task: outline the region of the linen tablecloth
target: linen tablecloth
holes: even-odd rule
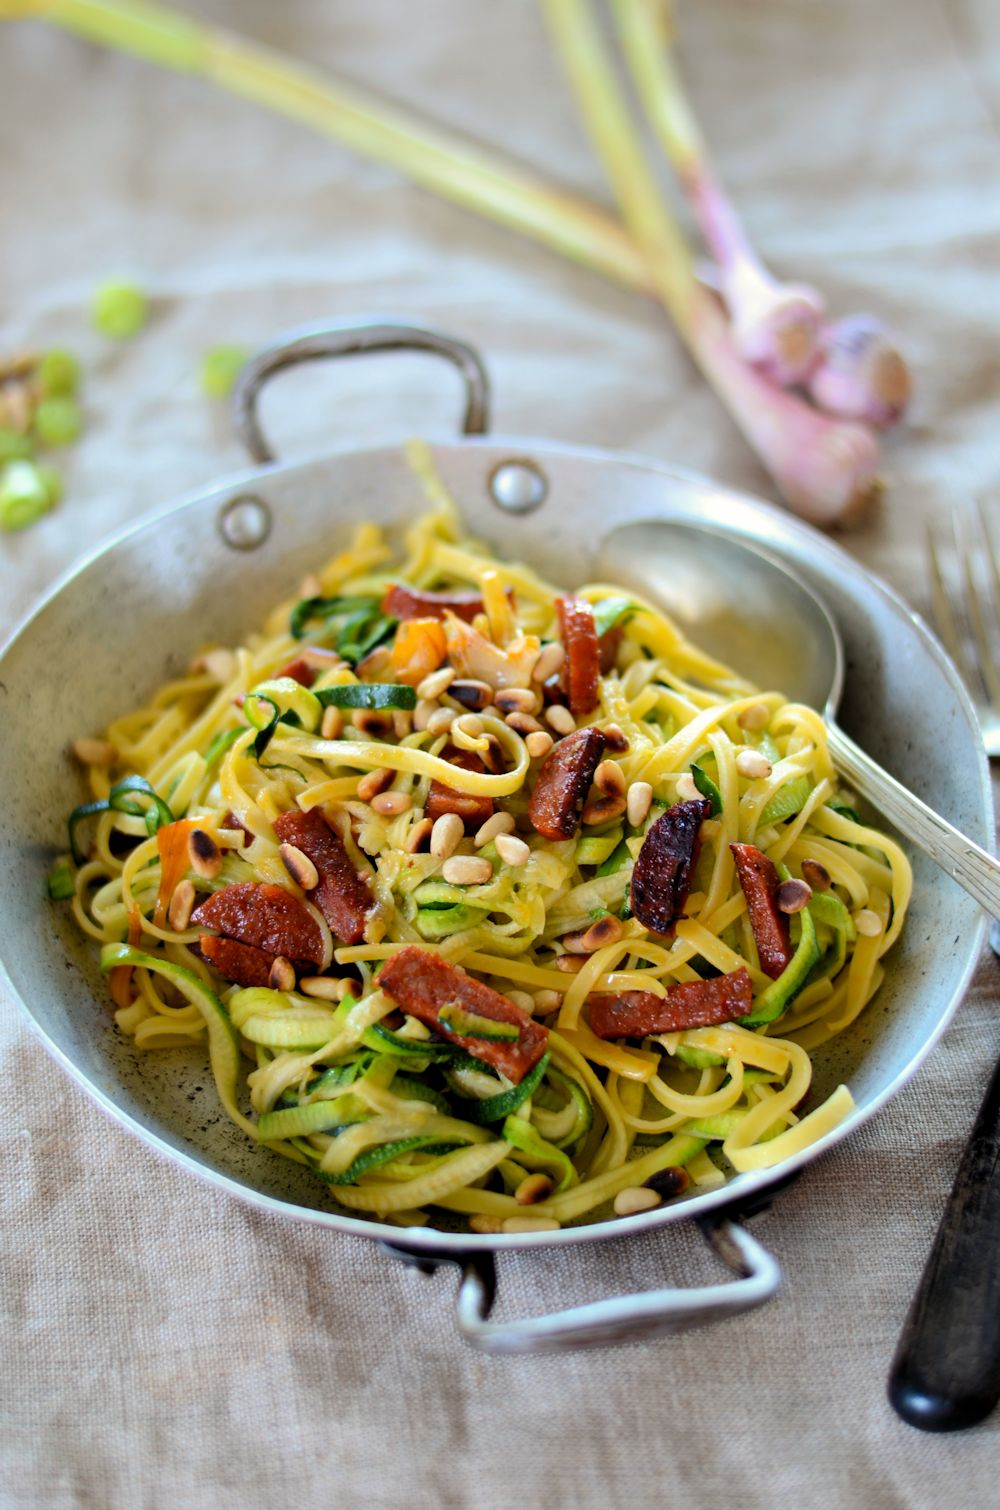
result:
[[[897,1335],[997,1049],[997,968],[989,958],[941,1047],[884,1114],[810,1170],[754,1227],[787,1274],[780,1296],[757,1314],[672,1340],[557,1359],[485,1360],[462,1346],[452,1329],[453,1273],[427,1278],[389,1263],[369,1244],[263,1215],[189,1178],[105,1119],[54,1066],[3,995],[3,1347],[1,1496],[9,1506],[515,1506],[597,1504],[894,1507],[995,1504],[1000,1418],[964,1435],[931,1439],[899,1423],[884,1402],[884,1380]],[[446,329],[479,345],[495,378],[497,428],[641,450],[768,495],[770,485],[667,328],[641,300],[422,193],[386,170],[236,100],[25,21],[0,30],[0,125],[3,225],[0,253],[0,347],[71,345],[85,361],[88,433],[68,459],[66,502],[36,527],[0,541],[0,628],[6,631],[60,570],[134,515],[242,464],[224,414],[198,390],[199,355],[216,341],[258,343],[299,322],[386,312]],[[920,604],[923,520],[998,483],[1000,14],[993,0],[758,0],[680,6],[684,66],[728,182],[774,266],[823,287],[836,310],[872,306],[904,332],[920,379],[912,421],[892,447],[890,499],[848,547]],[[537,163],[597,198],[604,190],[531,3],[367,0],[367,4],[216,0],[189,8],[341,72]],[[416,361],[310,374],[310,400],[276,412],[282,450],[452,424],[454,388]],[[673,1227],[664,1237],[503,1260],[503,1308],[512,1315],[715,1273],[696,1235]],[[114,348],[89,329],[86,310],[93,286],[115,273],[136,279],[152,296],[152,322],[137,341]]]

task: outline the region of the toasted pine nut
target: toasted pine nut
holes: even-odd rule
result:
[[[407,835],[404,845],[405,852],[412,854],[419,852],[422,848],[425,842],[429,842],[430,837],[433,827],[433,820],[426,816],[413,825]]]
[[[412,729],[412,713],[408,710],[397,709],[392,711],[393,734],[397,741],[401,741],[409,735]]]
[[[812,897],[812,891],[809,885],[803,880],[792,878],[781,883],[777,889],[775,897],[777,906],[783,913],[792,914],[802,911]]]
[[[556,1220],[552,1218],[524,1216],[526,1217],[509,1217],[503,1220],[502,1227],[503,1234],[517,1234],[552,1231],[559,1230],[561,1224]]]
[[[389,768],[376,768],[369,772],[358,781],[357,795],[359,800],[370,803],[375,796],[384,791],[392,783],[395,773]]]
[[[338,979],[327,976],[309,976],[300,979],[298,985],[300,991],[307,996],[322,1000],[337,1001],[341,1000],[341,990],[342,982]]]
[[[627,1216],[652,1209],[661,1204],[661,1197],[656,1191],[647,1187],[628,1187],[618,1192],[613,1203],[614,1213],[619,1216]]]
[[[549,989],[543,989],[534,993],[535,1012],[539,1015],[546,1015],[561,1008],[563,998],[562,993]]]
[[[554,1188],[552,1179],[543,1173],[538,1172],[529,1175],[519,1183],[514,1193],[515,1199],[519,1205],[526,1206],[534,1205],[548,1196]]]
[[[567,735],[575,731],[577,724],[569,709],[563,705],[557,703],[551,705],[545,712],[544,717],[551,727],[560,735]]]
[[[831,885],[831,876],[821,862],[808,858],[803,861],[801,866],[804,880],[809,884],[813,891],[824,891],[829,889]]]
[[[615,760],[603,760],[597,767],[594,777],[594,783],[600,791],[606,795],[624,795],[626,791],[626,782],[620,765]]]
[[[382,817],[394,817],[409,810],[412,805],[412,799],[409,793],[401,791],[389,791],[375,795],[371,802],[372,809]]]
[[[595,921],[589,928],[584,931],[563,936],[562,942],[569,952],[579,954],[590,954],[608,945],[619,941],[623,933],[623,926],[620,919],[610,914]]]
[[[649,812],[652,803],[653,789],[650,783],[643,781],[637,781],[630,784],[626,797],[626,811],[629,823],[634,827],[638,827],[643,823]]]
[[[507,725],[523,737],[527,737],[544,732],[541,723],[531,714],[520,712],[513,712],[506,715],[504,720]]]
[[[435,700],[421,699],[417,704],[412,716],[414,731],[421,732],[427,729],[431,718],[441,707]]]
[[[324,710],[320,730],[322,740],[333,740],[339,737],[343,729],[343,714],[341,708],[329,704]]]
[[[523,991],[511,989],[504,993],[509,1001],[529,1014],[533,1013],[535,1005],[533,997],[528,993]]]
[[[861,936],[874,938],[880,936],[883,931],[883,925],[877,913],[868,908],[863,908],[854,914],[854,922],[858,932]]]
[[[699,799],[701,795],[698,790],[693,778],[689,773],[684,773],[677,779],[676,794],[678,801],[694,801]]]
[[[446,813],[439,816],[433,823],[430,841],[430,853],[436,857],[445,860],[453,854],[464,834],[464,825],[462,820],[456,813]]]
[[[492,877],[493,867],[490,861],[481,857],[461,855],[451,855],[442,865],[442,877],[446,882],[456,885],[482,885],[488,883]]]
[[[556,641],[548,644],[543,647],[532,671],[532,680],[539,683],[544,683],[561,669],[565,659],[565,649],[560,642]]]
[[[416,691],[418,698],[425,700],[434,700],[440,697],[448,688],[455,677],[454,669],[449,666],[444,666],[424,677],[417,685]]]
[[[512,834],[499,834],[495,840],[495,846],[502,861],[507,865],[515,868],[526,864],[530,857],[531,852],[528,844],[522,839]]]
[[[626,797],[623,793],[605,795],[591,800],[586,803],[581,814],[581,822],[586,825],[596,825],[612,820],[625,812],[626,806]]]
[[[202,670],[220,684],[224,685],[231,681],[236,673],[237,664],[235,655],[230,649],[218,648],[205,653],[197,658],[197,669]]]
[[[286,869],[293,880],[306,892],[315,889],[319,883],[319,874],[313,861],[298,847],[285,841],[279,847],[279,854]]]
[[[474,712],[482,711],[493,699],[493,689],[487,682],[477,679],[463,678],[453,680],[448,687],[448,695],[461,704],[464,709]]]
[[[78,762],[84,765],[106,767],[112,767],[117,757],[116,747],[109,741],[96,738],[82,737],[72,741],[71,752]]]
[[[346,668],[348,664],[332,649],[316,646],[305,646],[300,649],[299,658],[318,671],[327,671]]]
[[[168,921],[171,929],[176,932],[184,932],[189,924],[195,901],[195,888],[189,878],[183,878],[175,888],[168,909]]]
[[[763,779],[769,777],[772,772],[772,764],[764,754],[757,750],[751,749],[743,749],[736,755],[735,764],[737,771],[742,775],[751,779]]]
[[[393,726],[393,720],[391,711],[380,711],[372,709],[359,708],[354,710],[352,714],[352,723],[356,729],[375,738],[383,738]]]
[[[585,961],[583,955],[567,953],[557,957],[555,961],[556,968],[565,973],[576,973],[582,968]]]
[[[197,875],[211,880],[219,874],[222,864],[222,856],[214,838],[203,828],[193,828],[188,835],[188,851],[191,867]]]
[[[528,753],[531,759],[539,759],[548,755],[552,748],[554,742],[551,735],[544,730],[540,728],[532,732],[528,733],[524,741]]]
[[[300,597],[304,599],[323,597],[321,581],[316,573],[309,572],[302,578],[299,588]]]
[[[607,749],[615,754],[621,754],[627,752],[629,748],[629,740],[618,724],[612,723],[603,728]]]
[[[515,712],[534,714],[538,711],[541,704],[541,700],[538,694],[530,689],[512,687],[496,691],[495,704],[501,715],[505,716],[510,713]]]
[[[750,731],[760,731],[767,727],[771,720],[771,710],[767,703],[761,702],[756,702],[747,707],[738,715],[737,722],[740,728]]]
[[[483,1235],[495,1235],[503,1232],[503,1223],[502,1219],[482,1214],[473,1214],[468,1217],[468,1225],[471,1232]]]
[[[426,726],[427,732],[436,737],[441,734],[446,733],[450,728],[456,716],[455,710],[447,707],[443,707],[436,710],[429,716]]]
[[[274,990],[286,992],[294,990],[296,981],[294,968],[288,959],[282,956],[278,956],[272,962],[269,974],[269,986]]]
[[[474,845],[476,849],[481,848],[502,834],[510,834],[515,829],[515,820],[510,813],[503,811],[497,811],[479,827],[474,837]]]

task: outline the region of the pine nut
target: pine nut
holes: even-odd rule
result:
[[[677,779],[676,790],[676,796],[679,801],[693,801],[698,799],[701,795],[698,790],[693,778],[689,773],[684,773]]]
[[[562,1005],[563,997],[561,993],[550,989],[543,989],[534,993],[534,1010],[537,1015],[547,1015],[559,1009]]]
[[[444,861],[442,868],[442,878],[450,884],[465,886],[484,885],[492,879],[493,867],[490,861],[480,857],[461,855],[453,855]]]
[[[392,727],[392,712],[361,708],[353,710],[352,717],[352,722],[355,728],[361,732],[375,738],[384,738]]]
[[[560,1224],[557,1220],[550,1218],[524,1216],[526,1217],[509,1217],[503,1220],[502,1228],[503,1234],[524,1234],[559,1230]]]
[[[778,888],[775,896],[776,904],[779,910],[787,914],[794,914],[802,911],[812,897],[812,891],[809,885],[803,880],[792,878],[781,883]]]
[[[581,822],[586,825],[597,825],[610,821],[624,813],[626,809],[626,800],[625,793],[605,795],[588,801],[585,805],[581,814]]]
[[[495,698],[495,704],[500,713],[504,716],[516,712],[535,714],[541,706],[541,700],[537,693],[529,689],[512,687],[497,691]]]
[[[497,852],[501,859],[506,865],[516,868],[526,864],[530,858],[531,852],[529,845],[522,839],[512,834],[499,834],[494,842]]]
[[[426,727],[427,732],[435,737],[445,733],[449,730],[456,716],[455,710],[447,707],[440,707],[428,716]]]
[[[183,932],[188,928],[196,897],[194,885],[188,878],[183,878],[175,888],[168,909],[168,921],[171,929],[176,932]]]
[[[507,990],[504,994],[511,1003],[520,1008],[529,1015],[533,1013],[535,1004],[534,999],[529,993],[518,990]]]
[[[585,961],[583,955],[568,953],[557,957],[555,961],[556,968],[565,973],[576,973],[582,968]]]
[[[341,708],[329,704],[324,710],[320,730],[322,740],[333,740],[339,737],[343,729],[343,714]]]
[[[329,671],[347,668],[348,664],[334,650],[316,646],[306,646],[301,649],[299,658],[312,668],[318,671]]]
[[[83,765],[105,767],[112,767],[117,757],[116,747],[109,741],[96,738],[81,737],[72,742],[71,751],[74,757]]]
[[[220,648],[208,652],[197,658],[200,663],[198,669],[202,670],[220,684],[224,685],[230,682],[235,676],[237,667],[236,657],[231,650]]]
[[[349,978],[340,978],[337,983],[337,999],[342,1002],[348,995],[356,995],[360,997],[361,991],[357,980]]]
[[[323,596],[321,581],[315,573],[309,572],[302,578],[299,589],[299,594],[302,599],[318,598]]]
[[[624,775],[619,764],[613,760],[604,760],[598,765],[594,777],[594,783],[601,792],[607,795],[624,795],[626,791],[626,784]]]
[[[373,811],[384,817],[395,817],[409,810],[412,805],[412,799],[409,793],[401,791],[388,791],[377,795],[372,799],[371,804]]]
[[[319,883],[319,874],[313,861],[298,847],[285,841],[279,847],[279,854],[286,869],[293,880],[306,892],[315,889]]]
[[[312,998],[330,1001],[339,1001],[341,997],[341,990],[342,982],[338,979],[327,976],[311,976],[301,978],[298,983],[300,992]]]
[[[532,671],[532,680],[541,684],[545,682],[560,670],[565,660],[565,650],[562,644],[558,641],[547,644],[543,647]]]
[[[610,914],[597,920],[587,930],[563,936],[562,943],[568,951],[575,954],[590,954],[610,944],[616,943],[622,938],[623,926],[621,920]]]
[[[628,1187],[618,1192],[613,1203],[614,1213],[619,1216],[627,1216],[655,1208],[661,1204],[661,1197],[655,1190],[645,1187]]]
[[[514,1192],[514,1197],[519,1205],[528,1206],[536,1204],[547,1197],[552,1191],[554,1187],[552,1179],[543,1173],[538,1172],[529,1175],[519,1183]]]
[[[554,742],[551,735],[540,728],[532,732],[528,733],[524,741],[528,753],[531,759],[539,759],[548,755],[552,748]]]
[[[406,853],[415,854],[421,850],[425,842],[429,842],[430,837],[433,827],[433,820],[428,817],[421,819],[411,827],[404,843],[404,849]]]
[[[493,688],[487,683],[478,679],[463,678],[451,682],[448,689],[449,696],[462,705],[462,707],[472,712],[478,712],[485,708],[493,699]]]
[[[738,715],[737,722],[740,728],[750,731],[760,731],[766,728],[771,720],[771,711],[769,705],[763,702],[758,702],[749,705]]]
[[[445,860],[452,855],[464,836],[464,825],[462,819],[455,813],[446,813],[439,816],[433,823],[429,846],[431,854],[438,858]]]
[[[577,726],[576,722],[568,708],[561,704],[553,704],[546,710],[544,717],[551,727],[559,734],[564,736],[574,732]]]
[[[416,691],[418,698],[425,700],[434,700],[440,697],[448,688],[455,677],[454,669],[449,666],[444,666],[424,677],[417,685]]]
[[[369,772],[359,780],[357,791],[358,799],[364,802],[371,802],[373,798],[385,790],[392,783],[395,773],[389,768],[376,768]]]
[[[627,752],[629,748],[629,740],[619,725],[613,723],[606,726],[602,731],[605,737],[606,748],[615,754],[621,754]]]
[[[854,914],[854,922],[859,934],[863,936],[872,938],[880,936],[883,931],[883,925],[877,913],[865,907]]]
[[[773,768],[771,763],[764,754],[757,750],[751,749],[743,749],[737,755],[734,763],[739,774],[751,779],[763,779],[770,776]]]
[[[397,709],[392,711],[392,718],[393,734],[396,740],[400,742],[408,737],[412,729],[412,713],[408,710]]]
[[[434,713],[439,710],[440,706],[435,700],[421,699],[417,704],[412,716],[414,731],[421,732],[427,729],[430,720]]]
[[[532,735],[544,732],[541,724],[533,715],[521,712],[514,712],[506,715],[504,720],[507,726],[523,737],[528,737]]]
[[[672,1199],[682,1194],[690,1187],[690,1177],[686,1169],[680,1166],[669,1166],[649,1178],[646,1182],[646,1187],[658,1193],[661,1199]]]
[[[188,851],[191,868],[201,877],[208,879],[214,878],[219,874],[222,864],[222,855],[212,836],[205,829],[193,828],[188,835]]]
[[[653,789],[650,783],[643,781],[635,781],[629,786],[626,799],[626,813],[631,826],[638,827],[644,822],[650,810],[653,794]]]
[[[510,813],[503,811],[498,811],[485,821],[477,831],[474,838],[474,845],[476,849],[481,848],[502,834],[509,834],[515,829],[515,820]]]
[[[809,884],[813,891],[827,891],[831,885],[831,878],[829,873],[821,863],[813,859],[808,858],[803,861],[801,866],[804,880]]]
[[[500,1234],[503,1230],[503,1223],[501,1219],[482,1214],[473,1214],[468,1219],[468,1225],[471,1232],[483,1235],[493,1235]]]
[[[294,991],[296,980],[294,968],[288,959],[282,956],[278,956],[272,962],[269,974],[269,986],[274,990],[285,992]]]

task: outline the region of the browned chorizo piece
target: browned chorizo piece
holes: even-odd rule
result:
[[[582,599],[570,596],[556,598],[556,605],[562,639],[566,654],[564,677],[569,707],[575,718],[588,716],[599,704],[600,646],[591,605]]]
[[[548,1031],[507,998],[431,951],[409,944],[391,956],[382,968],[377,983],[402,1009],[473,1055],[491,1065],[515,1084],[519,1083],[546,1051]],[[518,1025],[518,1039],[498,1041],[446,1032],[439,1024],[440,1010],[447,1006],[456,1006],[466,1013],[493,1021]]]
[[[481,595],[473,591],[460,591],[439,592],[412,588],[404,584],[394,584],[387,591],[381,605],[382,612],[397,619],[432,618],[443,620],[449,611],[470,624],[477,614],[485,610]]]
[[[779,910],[775,899],[781,881],[773,862],[758,848],[752,844],[731,843],[730,848],[735,861],[739,882],[747,902],[748,913],[762,971],[773,979],[781,975],[789,963],[793,953],[787,916]]]
[[[752,1009],[752,985],[748,971],[742,966],[734,972],[711,979],[680,983],[670,988],[664,999],[644,991],[630,991],[616,995],[602,994],[589,997],[590,1028],[598,1038],[640,1037],[726,1023],[749,1015]]]
[[[308,661],[301,657],[292,661],[283,667],[277,672],[277,676],[290,678],[307,688],[311,687],[316,678],[317,673],[316,668],[310,665]]]
[[[702,822],[710,816],[711,808],[708,800],[700,798],[675,804],[653,823],[646,835],[633,871],[630,902],[633,914],[646,927],[655,933],[669,934],[678,918],[682,916],[700,849],[700,829]]]
[[[544,837],[554,841],[569,839],[576,833],[579,817],[606,744],[605,736],[599,729],[589,727],[573,732],[556,743],[541,767],[529,804],[529,817],[534,828]]]
[[[599,637],[599,664],[601,675],[608,675],[614,668],[624,632],[622,626],[615,626]]]
[[[244,987],[269,986],[273,957],[265,951],[234,939],[203,934],[199,941],[200,954],[228,981]]]
[[[473,832],[485,822],[494,813],[494,802],[491,797],[460,792],[435,779],[430,785],[425,810],[426,816],[435,819],[443,814],[453,813],[461,817],[468,831]],[[441,753],[442,758],[458,768],[471,772],[482,773],[487,769],[477,752],[464,750],[449,744]]]
[[[280,842],[294,845],[311,860],[319,876],[318,885],[310,892],[310,900],[319,908],[334,934],[346,944],[353,945],[363,942],[366,922],[374,900],[368,884],[357,872],[341,838],[328,824],[320,811],[314,808],[307,812],[292,810],[281,815],[274,821],[274,830]]]
[[[324,961],[324,945],[320,927],[303,903],[288,891],[277,885],[246,882],[227,886],[209,896],[192,914],[192,923],[263,951],[270,956],[282,955],[290,960],[307,962],[319,967]]]

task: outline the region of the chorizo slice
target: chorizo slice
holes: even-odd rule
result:
[[[494,813],[494,802],[491,797],[460,792],[435,779],[430,785],[424,814],[432,819],[447,813],[457,814],[471,833],[480,826]],[[470,772],[483,773],[487,769],[483,761],[475,751],[464,750],[449,744],[442,752],[442,758],[458,768]]]
[[[476,1057],[491,1065],[515,1084],[519,1083],[546,1051],[549,1031],[507,998],[431,951],[408,945],[392,955],[382,967],[377,983],[402,1009]],[[499,1041],[455,1034],[439,1028],[439,1014],[445,1006],[457,1006],[464,1012],[499,1022],[513,1024],[520,1028],[517,1039]]]
[[[573,732],[556,743],[541,767],[529,804],[529,817],[534,828],[544,837],[554,841],[569,839],[575,835],[583,806],[606,743],[605,736],[598,728],[588,727]]]
[[[270,982],[270,972],[274,957],[260,948],[233,939],[212,935],[202,935],[199,941],[200,953],[227,981],[245,987],[267,987]]]
[[[629,991],[616,995],[600,994],[589,997],[590,1028],[598,1038],[641,1037],[727,1023],[749,1015],[752,1009],[752,983],[747,969],[742,966],[734,972],[711,979],[680,983],[670,988],[664,999],[645,991]]]
[[[366,923],[374,900],[368,884],[358,873],[339,834],[332,829],[318,808],[305,812],[292,810],[279,816],[272,825],[280,842],[293,844],[311,860],[319,876],[318,884],[310,894],[310,899],[319,908],[334,934],[346,944],[353,945],[363,942]]]
[[[306,962],[319,967],[324,961],[324,941],[319,925],[302,902],[290,892],[277,885],[246,882],[227,886],[209,896],[192,914],[192,922],[197,926],[213,930],[227,938],[249,945],[272,956],[282,955],[290,960]]]
[[[442,620],[449,611],[469,624],[485,608],[480,594],[472,590],[441,592],[413,588],[399,582],[390,587],[382,600],[381,609],[384,614],[404,621],[417,618],[431,618]]]
[[[562,641],[566,652],[565,685],[569,707],[575,718],[588,716],[598,706],[601,652],[592,606],[584,600],[570,595],[555,599]]]
[[[731,843],[730,848],[734,857],[739,883],[746,899],[749,918],[757,949],[761,970],[774,980],[781,975],[791,960],[793,953],[787,916],[778,909],[776,897],[781,880],[773,863],[760,849],[751,844]]]
[[[702,822],[710,816],[711,806],[707,799],[698,799],[676,803],[656,820],[647,833],[634,866],[631,887],[631,906],[633,914],[645,927],[658,934],[669,934],[678,918],[682,916],[700,849],[700,830]]]

